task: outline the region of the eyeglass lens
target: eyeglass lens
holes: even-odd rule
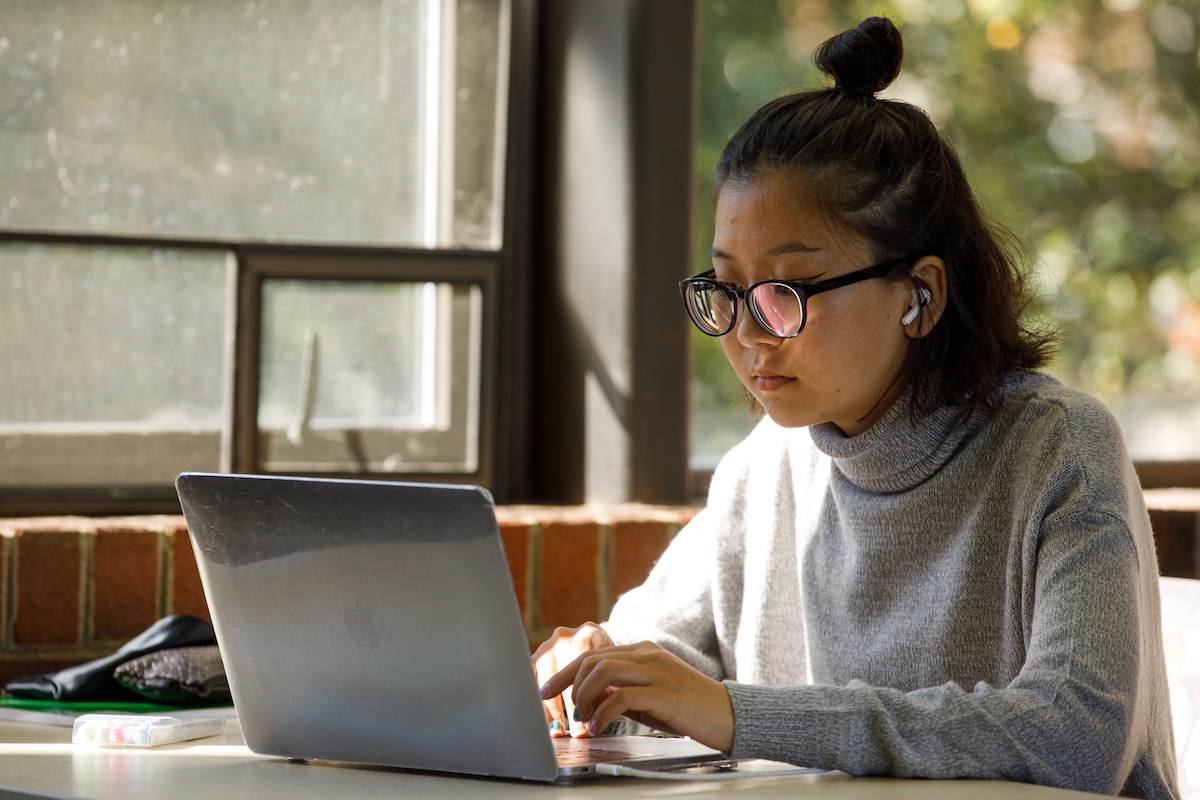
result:
[[[783,338],[793,336],[800,330],[803,320],[803,306],[797,293],[788,285],[777,283],[768,283],[756,286],[747,298],[751,313],[756,322],[770,334]],[[687,304],[694,322],[708,335],[721,335],[729,331],[732,326],[736,297],[710,283],[697,283],[688,285]]]
[[[690,284],[687,289],[687,305],[694,323],[704,332],[710,335],[721,335],[731,327],[735,300],[712,284]]]
[[[791,287],[780,283],[768,283],[757,286],[750,294],[749,301],[752,305],[753,316],[771,334],[781,337],[790,337],[800,330],[803,314],[802,305],[796,292]]]

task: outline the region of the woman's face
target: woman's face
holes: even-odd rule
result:
[[[791,428],[832,421],[848,436],[858,435],[883,416],[905,389],[898,377],[909,340],[901,320],[912,302],[909,283],[870,279],[815,295],[807,301],[807,321],[800,335],[790,339],[777,339],[759,328],[740,300],[735,327],[721,339],[725,353],[743,383],[777,424]],[[712,255],[717,280],[744,288],[765,279],[823,281],[873,265],[867,244],[847,235],[835,235],[815,208],[780,178],[765,177],[744,185],[725,185],[718,197]]]

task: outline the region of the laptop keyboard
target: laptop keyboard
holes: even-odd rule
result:
[[[560,767],[577,767],[591,764],[623,761],[638,756],[634,752],[605,747],[596,743],[594,739],[555,738],[556,758]]]

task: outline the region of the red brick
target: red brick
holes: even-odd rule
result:
[[[542,528],[541,598],[541,623],[542,627],[576,626],[588,620],[599,621],[600,601],[597,580],[597,551],[599,543],[599,527],[595,522],[547,523]]]
[[[204,594],[190,540],[186,530],[179,530],[174,533],[172,613],[187,614],[211,620]]]
[[[105,530],[96,534],[93,558],[93,637],[98,640],[128,640],[149,627],[158,617],[158,566],[157,533],[143,530]]]
[[[502,523],[499,527],[510,574],[516,595],[522,618],[526,619],[527,568],[529,529],[529,524],[507,523]]]
[[[646,522],[617,522],[612,525],[613,540],[612,597],[617,598],[622,594],[642,584],[670,541],[669,524],[665,522],[650,521]]]
[[[75,644],[79,639],[80,564],[80,534],[73,532],[22,532],[17,533],[18,557],[16,624],[14,628],[14,641],[18,644]]]

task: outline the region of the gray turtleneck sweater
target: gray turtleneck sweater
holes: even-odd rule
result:
[[[605,627],[618,643],[652,639],[727,686],[735,713],[734,757],[765,758],[857,774],[1017,780],[1103,793],[1160,798],[1177,797],[1173,745],[1161,634],[1155,553],[1147,512],[1116,421],[1099,402],[1042,375],[1010,377],[998,415],[964,421],[948,407],[913,424],[905,400],[864,433],[847,439],[833,424],[787,430],[765,420],[721,462],[713,478],[707,507],[676,537],[643,586],[621,597]]]

